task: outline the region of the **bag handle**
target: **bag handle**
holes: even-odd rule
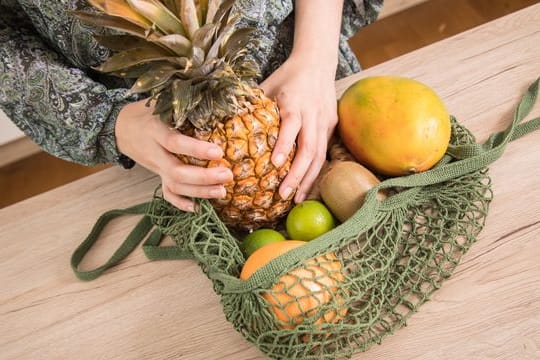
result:
[[[143,243],[142,247],[144,252],[146,256],[150,261],[163,260],[172,260],[195,259],[193,255],[190,251],[182,250],[177,246],[160,246],[160,244],[165,237],[163,233],[157,228],[150,234],[147,240]]]
[[[80,280],[87,281],[94,280],[110,268],[114,266],[127,257],[148,234],[152,230],[153,226],[150,216],[146,216],[147,210],[150,203],[146,202],[124,209],[116,209],[108,211],[100,216],[94,225],[91,231],[84,241],[79,245],[73,253],[71,259],[71,267],[75,274]],[[113,254],[106,263],[92,270],[80,270],[79,266],[86,255],[94,245],[99,238],[99,236],[111,220],[126,215],[144,215],[117,250]],[[159,229],[155,229],[143,244],[143,250],[146,256],[149,260],[182,259],[192,258],[191,254],[175,246],[159,246],[165,235]]]

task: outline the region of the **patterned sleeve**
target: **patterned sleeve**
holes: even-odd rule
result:
[[[108,88],[101,82],[96,81],[46,42],[36,32],[34,27],[13,23],[12,18],[8,19],[9,9],[0,7],[4,16],[0,16],[0,94],[0,107],[22,131],[46,151],[62,159],[88,165],[116,162],[118,155],[114,133],[115,121],[119,111],[124,104],[136,100],[128,94],[128,88]]]
[[[342,27],[341,32],[345,38],[350,38],[361,28],[373,22],[377,19],[378,15],[382,8],[384,0],[345,0],[343,7]]]
[[[361,68],[356,56],[352,51],[347,40],[355,34],[361,28],[368,25],[376,20],[383,4],[383,0],[344,0],[342,22],[339,48],[339,52],[338,56],[339,64],[336,75],[336,79],[340,79],[355,73],[359,72]]]

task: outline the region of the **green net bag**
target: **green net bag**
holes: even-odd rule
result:
[[[238,279],[245,260],[237,239],[221,221],[207,201],[200,201],[199,213],[185,213],[173,207],[156,192],[153,201],[127,209],[110,211],[101,217],[88,237],[73,254],[72,267],[79,278],[86,280],[95,278],[129,254],[152,228],[156,228],[142,246],[149,259],[192,259],[198,262],[220,296],[226,318],[246,338],[271,359],[339,359],[367,349],[404,325],[408,319],[452,273],[483,228],[492,196],[487,166],[501,156],[508,143],[540,127],[540,117],[522,123],[536,100],[540,78],[531,85],[515,111],[513,120],[506,130],[492,135],[484,144],[477,144],[472,134],[452,118],[451,144],[445,156],[435,168],[423,173],[388,179],[369,191],[364,204],[352,218],[324,235],[269,262],[246,280]],[[122,214],[145,214],[121,247],[104,266],[90,271],[79,271],[78,265],[109,220]],[[173,238],[177,246],[170,247],[159,246],[163,233]],[[393,194],[382,201],[377,198],[377,192],[385,189]]]

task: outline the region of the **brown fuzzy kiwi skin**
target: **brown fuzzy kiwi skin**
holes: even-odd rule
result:
[[[331,165],[329,170],[322,177],[319,186],[321,198],[330,210],[341,222],[345,222],[349,218],[361,207],[369,190],[380,183],[379,179],[370,171],[359,163],[352,161],[338,161]],[[380,192],[377,197],[382,201],[386,196],[384,193]]]
[[[306,199],[311,200],[316,200],[320,201],[322,200],[320,192],[320,183],[322,179],[331,168],[336,164],[340,162],[346,161],[350,161],[354,162],[355,160],[351,153],[345,148],[340,138],[334,133],[330,138],[327,145],[328,153],[329,160],[325,160],[323,165],[308,194]]]

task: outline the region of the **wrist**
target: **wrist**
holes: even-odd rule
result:
[[[338,62],[338,57],[340,34],[343,0],[295,0],[295,23],[293,47],[291,56],[298,58],[306,65],[332,75],[332,80],[334,80]],[[324,23],[324,28],[319,25]]]
[[[338,63],[338,56],[337,51],[334,53],[325,53],[309,48],[293,48],[289,60],[295,64],[297,64],[300,69],[314,69],[322,76],[326,76],[330,78],[330,80],[334,81]]]
[[[133,104],[126,104],[121,108],[119,113],[116,119],[115,130],[116,147],[117,147],[119,154],[126,154],[127,150],[127,142],[124,135],[126,134],[127,130],[127,121],[130,116],[130,108]]]
[[[125,105],[120,111],[116,120],[115,129],[116,146],[118,154],[115,160],[117,164],[121,166],[125,169],[132,169],[135,165],[135,161],[130,158],[125,152],[126,148],[125,142],[123,138],[123,134],[125,133],[125,129],[124,129],[126,117],[124,111],[127,110]]]

